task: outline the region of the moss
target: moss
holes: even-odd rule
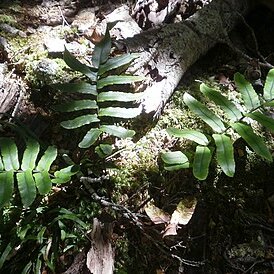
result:
[[[48,52],[46,51],[42,42],[43,38],[39,33],[26,37],[21,37],[19,36],[13,37],[6,33],[0,33],[1,35],[6,38],[9,44],[9,56],[18,73],[25,74],[25,79],[31,87],[40,88],[41,86],[50,84],[58,82],[67,82],[71,80],[75,77],[80,78],[80,73],[70,71],[67,66],[63,60],[59,58],[53,59],[48,58]],[[42,72],[36,69],[37,67],[43,60],[52,60],[58,67],[54,73],[50,73],[47,75],[46,71]]]
[[[0,14],[0,24],[1,24],[5,23],[10,25],[12,26],[16,25],[17,21],[16,20],[13,16],[5,14]]]

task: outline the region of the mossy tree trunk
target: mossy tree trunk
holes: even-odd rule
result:
[[[143,104],[144,112],[147,113],[159,114],[175,89],[186,70],[203,55],[218,42],[226,40],[228,34],[235,26],[242,16],[246,14],[252,4],[247,0],[213,0],[211,3],[183,22],[165,25],[160,28],[149,30],[136,35],[132,38],[128,38],[124,41],[130,51],[136,51],[142,54],[133,68],[139,74],[145,74],[149,79],[145,87],[146,96]]]

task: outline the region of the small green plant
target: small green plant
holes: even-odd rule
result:
[[[257,94],[250,83],[239,73],[235,73],[234,80],[237,88],[240,92],[244,104],[238,107],[231,101],[217,91],[204,84],[200,84],[200,91],[216,105],[222,109],[224,115],[216,115],[206,106],[187,93],[183,96],[184,103],[188,106],[190,110],[200,117],[213,130],[211,135],[205,134],[196,130],[170,128],[166,130],[170,135],[180,138],[185,138],[197,144],[192,164],[186,155],[180,151],[174,151],[163,153],[161,157],[164,162],[165,169],[169,171],[192,167],[194,176],[199,180],[203,180],[207,178],[210,164],[214,154],[216,156],[217,162],[225,174],[230,177],[233,177],[235,173],[234,149],[233,144],[239,137],[243,138],[249,147],[258,155],[268,161],[272,162],[272,156],[264,140],[259,134],[255,133],[252,127],[254,123],[249,121],[256,121],[264,127],[274,133],[274,120],[265,113],[266,108],[274,105],[274,68],[267,75],[262,97]]]
[[[42,202],[37,208],[23,212],[19,221],[20,225],[13,228],[12,231],[5,231],[5,225],[9,228],[9,222],[5,223],[1,228],[1,232],[10,237],[0,240],[1,245],[0,268],[3,273],[41,273],[45,267],[51,271],[51,273],[56,273],[56,264],[61,256],[69,253],[78,252],[79,241],[83,244],[86,240],[83,235],[90,227],[87,217],[73,209],[71,210],[64,208],[50,208],[47,204]],[[17,255],[16,264],[10,264],[10,259]],[[89,205],[89,210],[94,208]],[[94,214],[92,211],[88,214]],[[4,212],[4,216],[8,213]],[[72,206],[75,207],[74,202]]]
[[[39,194],[44,195],[50,192],[53,182],[58,184],[67,182],[72,178],[70,177],[78,172],[78,168],[75,166],[69,166],[58,171],[54,171],[54,175],[50,175],[50,168],[57,155],[57,150],[54,146],[49,146],[36,165],[36,162],[40,149],[39,143],[33,139],[28,139],[26,142],[26,147],[21,162],[19,160],[18,149],[14,141],[10,138],[0,138],[0,147],[1,151],[0,160],[0,209],[8,203],[12,197],[14,190],[14,183],[16,179],[22,203],[25,208],[29,207],[34,201],[38,190]]]
[[[111,50],[111,41],[108,27],[105,34],[100,42],[96,43],[92,57],[92,61],[93,67],[87,65],[82,63],[66,50],[64,53],[64,60],[69,67],[74,70],[82,73],[88,78],[88,82],[66,83],[53,86],[63,92],[77,93],[90,96],[90,99],[75,100],[55,106],[55,110],[63,112],[75,112],[89,110],[88,114],[81,115],[71,120],[61,122],[61,126],[67,129],[73,129],[81,127],[85,125],[90,125],[91,127],[78,145],[81,148],[88,148],[98,140],[102,133],[106,133],[121,138],[131,137],[136,133],[112,122],[117,118],[122,119],[128,119],[133,118],[139,115],[141,111],[140,107],[124,107],[125,103],[131,102],[135,102],[141,99],[142,94],[126,92],[106,90],[106,87],[115,85],[128,84],[144,80],[143,76],[123,75],[109,75],[113,70],[127,65],[139,56],[136,54],[126,54],[110,58],[109,57]],[[104,117],[109,117],[111,122],[104,122]],[[113,107],[113,102],[117,103]],[[110,149],[104,147],[107,151]],[[102,150],[99,151],[104,154]]]

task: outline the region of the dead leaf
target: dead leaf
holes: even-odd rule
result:
[[[94,44],[97,44],[101,42],[101,41],[104,37],[104,35],[95,28],[92,32],[90,31],[85,33],[85,37]]]
[[[167,236],[177,235],[177,224],[171,224],[171,223],[167,225],[164,231],[163,238]]]
[[[144,210],[150,219],[154,224],[159,224],[168,223],[170,220],[170,215],[154,205],[154,204],[151,203],[146,206]]]
[[[186,198],[180,201],[180,202],[177,206],[176,210],[173,213],[171,218],[170,223],[185,225],[189,222],[193,214],[196,207],[197,201],[195,197],[190,196]]]
[[[196,207],[197,201],[195,197],[191,196],[189,196],[180,201],[180,202],[177,206],[176,210],[174,211],[172,215],[169,223],[166,227],[163,236],[164,237],[172,235],[177,235],[178,224],[179,225],[187,225],[190,220],[191,219]]]

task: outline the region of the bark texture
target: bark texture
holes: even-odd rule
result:
[[[112,274],[114,270],[114,250],[111,244],[110,238],[112,234],[112,226],[110,223],[106,223],[102,224],[98,219],[94,218],[93,224],[92,239],[92,245],[87,255],[87,266],[91,273],[96,274]]]
[[[144,74],[149,78],[145,86],[145,97],[143,103],[143,112],[148,113],[159,114],[166,103],[172,94],[186,70],[212,47],[218,42],[225,39],[228,32],[231,31],[239,20],[241,15],[245,15],[249,9],[250,5],[248,0],[214,0],[187,20],[177,23],[166,25],[160,28],[146,31],[124,40],[128,49],[133,52],[140,52],[141,56],[131,69],[139,74]]]

